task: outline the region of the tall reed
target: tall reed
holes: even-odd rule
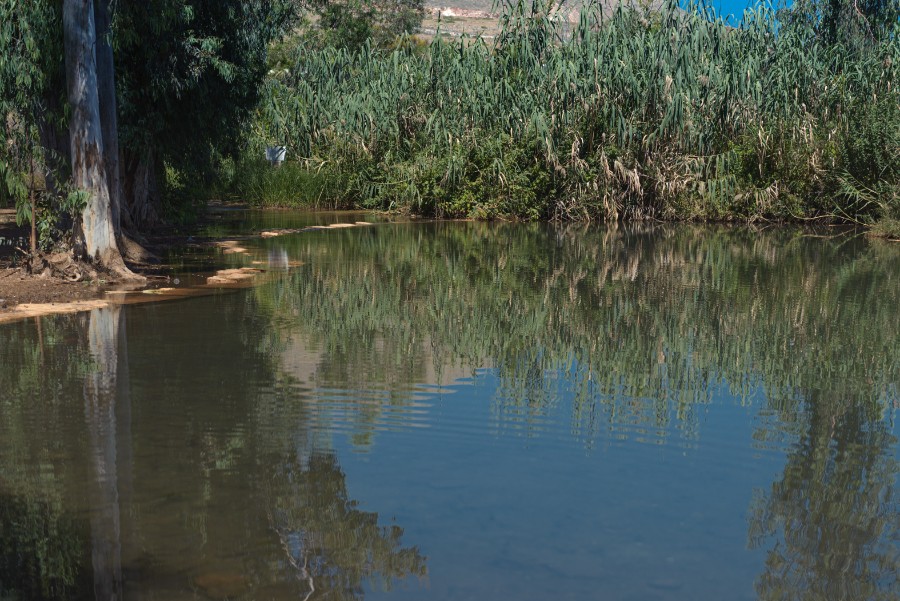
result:
[[[607,14],[598,3],[587,4],[572,25],[547,0],[519,1],[506,6],[500,35],[494,39],[437,37],[425,50],[401,43],[393,52],[366,47],[356,52],[331,48],[299,52],[293,68],[268,82],[259,121],[310,168],[345,174],[344,201],[381,208],[403,208],[436,215],[580,219],[607,218],[754,218],[830,216],[860,220],[900,213],[900,102],[896,81],[900,57],[900,26],[895,22],[871,34],[864,44],[822,41],[815,19],[762,6],[746,11],[736,28],[704,8],[681,9],[673,2],[652,10],[623,4]]]

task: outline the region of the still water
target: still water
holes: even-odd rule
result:
[[[900,247],[847,234],[657,226],[599,228],[463,223],[397,223],[312,232],[255,241],[253,251],[284,269],[256,288],[169,302],[132,305],[0,326],[0,599],[346,599],[851,600],[900,598],[900,448],[896,423],[900,395]]]

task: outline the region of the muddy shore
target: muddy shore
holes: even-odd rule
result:
[[[89,281],[73,282],[46,274],[31,274],[23,267],[15,264],[10,255],[0,257],[0,324],[43,315],[85,311],[115,304],[130,304],[168,300],[215,293],[223,289],[244,288],[260,284],[268,279],[270,272],[264,256],[258,256],[253,241],[306,231],[338,229],[373,225],[363,221],[317,225],[295,229],[274,229],[255,232],[235,238],[199,238],[195,236],[166,234],[150,240],[147,248],[160,256],[166,256],[165,250],[175,248],[190,248],[207,256],[208,261],[188,275],[177,276],[175,266],[164,262],[127,265],[132,271],[147,278],[146,283],[138,284],[109,281],[99,277]]]
[[[107,287],[104,283],[72,283],[52,277],[44,278],[28,274],[19,268],[7,268],[0,269],[0,311],[8,310],[24,303],[55,303],[90,300],[102,297]]]

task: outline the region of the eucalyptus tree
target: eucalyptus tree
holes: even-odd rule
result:
[[[81,215],[81,228],[84,254],[120,277],[137,278],[125,265],[116,239],[118,211],[114,208],[109,184],[111,175],[116,187],[115,174],[108,173],[108,168],[117,164],[117,160],[107,158],[117,135],[115,124],[107,122],[115,116],[115,104],[105,106],[106,129],[101,118],[101,89],[107,92],[106,104],[114,90],[112,58],[105,43],[98,38],[95,16],[95,9],[104,14],[103,0],[70,0],[63,2],[63,26],[68,96],[71,114],[69,121],[70,151],[73,184],[87,193],[87,201]],[[98,73],[98,53],[104,70]],[[104,136],[108,144],[104,146]]]
[[[266,68],[268,42],[285,32],[298,12],[293,0],[212,1],[154,0],[144,3],[124,3],[107,0],[36,0],[26,3],[4,0],[0,4],[0,111],[4,143],[0,145],[1,203],[14,199],[21,221],[56,223],[61,212],[72,212],[76,250],[122,276],[133,277],[123,263],[118,243],[126,229],[131,232],[157,220],[161,207],[162,181],[165,167],[184,178],[206,183],[215,157],[236,153],[240,147],[243,121],[255,105]],[[62,200],[47,203],[42,213],[41,193],[56,193]],[[66,98],[58,98],[55,89],[66,89]]]

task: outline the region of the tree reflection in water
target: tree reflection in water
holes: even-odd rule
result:
[[[0,382],[9,394],[0,399],[0,543],[0,594],[21,599],[168,599],[202,594],[214,598],[255,595],[258,590],[277,591],[278,598],[362,599],[366,583],[389,588],[399,579],[426,574],[425,559],[415,547],[403,547],[399,525],[380,526],[377,513],[359,509],[360,502],[349,498],[344,475],[333,452],[314,453],[302,461],[292,459],[292,445],[276,443],[303,437],[302,426],[282,419],[274,436],[244,431],[260,400],[250,389],[240,390],[231,406],[191,399],[192,391],[174,391],[167,397],[138,397],[143,421],[131,423],[133,394],[129,351],[137,352],[138,365],[146,361],[145,351],[156,343],[140,329],[129,346],[125,309],[113,307],[70,318],[45,319],[40,341],[27,323],[0,330],[0,342],[17,345],[16,360],[0,363]],[[227,355],[250,362],[259,339],[254,332],[231,328],[210,335],[203,341]],[[134,457],[134,436],[145,450],[160,443],[153,410],[167,411],[190,404],[193,413],[166,425],[168,446]],[[203,365],[194,348],[165,348],[166,362],[202,377],[221,366]],[[221,424],[204,439],[200,454],[192,448],[198,427],[209,427],[217,418]],[[238,313],[253,312],[252,304],[238,307]],[[236,384],[247,374],[233,369]],[[247,557],[240,565],[222,558]],[[263,362],[252,367],[270,375]],[[195,523],[204,538],[196,544]],[[168,503],[159,493],[183,501]],[[160,490],[160,480],[170,483]]]
[[[896,492],[898,464],[895,454],[897,439],[892,433],[890,424],[881,418],[878,405],[856,397],[847,391],[812,390],[800,406],[794,407],[798,440],[791,446],[783,473],[767,493],[760,492],[751,506],[749,521],[749,537],[752,548],[771,546],[766,557],[766,568],[755,584],[759,599],[766,601],[841,599],[894,600],[900,588],[900,501]]]
[[[93,367],[85,377],[84,388],[85,417],[88,433],[90,464],[93,469],[86,483],[89,507],[95,599],[119,600],[123,598],[122,563],[122,538],[120,514],[119,487],[117,404],[127,408],[130,401],[130,391],[119,386],[120,362],[127,361],[126,336],[123,313],[120,306],[91,310],[88,329],[88,344]],[[122,374],[128,370],[126,364]]]
[[[403,529],[396,525],[379,526],[378,514],[361,510],[358,502],[348,497],[345,477],[334,454],[315,453],[307,458],[280,465],[273,478],[286,485],[278,486],[278,494],[270,494],[270,523],[280,539],[290,563],[304,587],[304,598],[344,600],[357,600],[365,598],[363,584],[375,578],[378,589],[389,590],[396,581],[412,576],[422,578],[427,575],[426,560],[415,547],[402,547],[401,540]]]
[[[782,477],[752,504],[748,535],[754,548],[771,548],[757,586],[760,599],[894,599],[900,583],[896,443],[887,414],[898,403],[900,321],[896,312],[900,286],[897,249],[849,236],[826,240],[799,230],[762,231],[631,226],[593,230],[474,224],[439,224],[428,227],[393,226],[337,233],[330,239],[296,239],[291,258],[302,263],[292,276],[258,292],[264,305],[323,350],[319,365],[307,377],[318,386],[382,387],[399,394],[411,384],[459,365],[475,368],[489,366],[499,382],[494,396],[498,421],[537,425],[528,435],[540,436],[540,424],[566,394],[571,395],[573,434],[590,446],[593,440],[626,425],[664,438],[677,431],[689,439],[701,437],[699,415],[722,383],[745,404],[760,404],[760,415],[775,416],[757,431],[755,445],[778,438],[789,453]],[[396,394],[391,403],[408,404],[409,395]],[[375,425],[383,408],[367,409]]]

